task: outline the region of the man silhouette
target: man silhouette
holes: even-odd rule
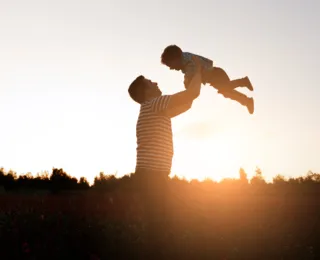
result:
[[[133,100],[140,104],[140,111],[136,126],[137,146],[137,154],[136,167],[134,177],[139,185],[139,190],[143,201],[146,214],[147,226],[147,240],[149,247],[150,259],[160,258],[161,251],[164,240],[164,230],[165,214],[167,191],[167,183],[171,169],[173,154],[173,146],[171,122],[172,118],[185,112],[191,108],[193,100],[199,96],[201,83],[200,62],[198,58],[194,57],[196,65],[196,72],[189,84],[189,87],[185,90],[172,95],[163,95],[157,84],[141,75],[136,78],[130,85],[128,90],[129,94]]]

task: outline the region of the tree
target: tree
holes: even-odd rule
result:
[[[320,183],[320,174],[315,173],[311,171],[308,171],[308,172],[305,178],[304,179],[305,182],[312,183]]]
[[[61,169],[53,168],[52,173],[50,177],[51,187],[52,187],[52,191],[57,192],[62,190],[73,189],[77,183],[77,179],[73,178],[71,178],[68,174],[64,172],[62,168]]]
[[[93,187],[96,188],[110,191],[115,189],[117,185],[119,180],[113,175],[107,175],[102,172],[100,172],[98,177],[96,177],[94,178],[94,182]]]
[[[3,167],[1,170],[1,177],[0,179],[2,183],[1,183],[6,190],[13,190],[16,186],[17,174],[13,171],[11,170],[7,173],[4,172]]]
[[[255,171],[255,175],[251,178],[250,183],[253,185],[261,185],[266,184],[266,182],[262,174],[262,172],[260,168],[258,166]]]
[[[273,178],[273,183],[276,184],[280,185],[286,183],[287,181],[285,177],[283,175],[279,174],[277,175]]]
[[[240,168],[239,172],[239,176],[240,182],[244,184],[248,184],[248,181],[247,174],[243,168]]]
[[[86,178],[85,177],[81,177],[79,181],[79,188],[82,189],[88,189],[90,186]]]

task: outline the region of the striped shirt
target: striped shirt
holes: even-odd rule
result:
[[[169,173],[171,169],[173,153],[172,128],[171,123],[171,117],[157,114],[166,110],[170,100],[171,95],[163,95],[141,104],[140,111],[136,127],[137,147],[137,156],[136,169],[144,169],[156,171],[165,171]]]
[[[213,61],[207,58],[194,54],[187,52],[183,52],[183,67],[182,71],[184,74],[184,82],[185,88],[187,88],[190,82],[196,71],[196,65],[192,59],[193,56],[200,58],[201,66],[202,73],[204,73],[211,69],[213,65]],[[202,83],[204,84],[207,83],[203,81]]]

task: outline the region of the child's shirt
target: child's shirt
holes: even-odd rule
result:
[[[184,84],[187,89],[187,85],[188,86],[196,71],[196,65],[192,59],[193,56],[200,58],[201,66],[201,71],[202,73],[210,69],[213,65],[213,61],[207,58],[191,53],[187,52],[183,52],[183,67],[182,71],[184,74]]]

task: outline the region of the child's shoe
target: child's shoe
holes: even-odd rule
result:
[[[246,105],[248,110],[250,114],[253,114],[254,112],[254,99],[252,98],[248,98],[248,101]]]
[[[246,77],[248,76],[244,77],[244,81],[246,82],[246,87],[251,91],[253,91],[253,87],[248,77]]]

